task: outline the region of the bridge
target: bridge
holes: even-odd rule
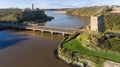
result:
[[[53,27],[44,26],[32,25],[16,24],[10,23],[0,23],[0,28],[12,28],[23,29],[36,31],[40,31],[44,33],[45,32],[49,32],[53,34],[55,33],[59,33],[63,35],[64,36],[68,34],[72,34],[74,32],[80,33],[84,31],[83,29],[77,29],[67,28]]]

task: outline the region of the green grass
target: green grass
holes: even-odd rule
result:
[[[107,60],[116,61],[114,62],[119,62],[120,64],[120,55],[119,55],[115,53],[110,53],[103,51],[98,51],[90,50],[82,46],[82,44],[78,42],[79,41],[75,38],[76,39],[73,39],[63,44],[62,47],[66,48],[67,49],[72,51],[77,52],[84,55],[93,56],[103,58]]]

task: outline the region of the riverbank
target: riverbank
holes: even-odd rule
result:
[[[22,9],[24,10],[17,8],[10,8],[6,9],[0,9],[0,21],[7,22],[21,23],[26,22],[32,22],[30,21],[39,22],[44,22],[52,20],[54,17],[48,16],[46,15],[44,11],[42,11],[39,9],[32,10],[30,9]]]
[[[62,60],[66,62],[68,64],[74,67],[74,66],[77,67],[86,67],[87,66],[94,67],[94,63],[93,63],[90,61],[85,59],[82,55],[83,54],[80,54],[71,50],[69,50],[63,47],[65,42],[66,43],[70,41],[72,40],[71,39],[73,39],[77,36],[72,35],[74,36],[70,37],[70,40],[68,39],[67,38],[67,37],[64,39],[58,47],[57,54],[58,52],[58,57]],[[68,45],[74,45],[72,43]],[[77,43],[76,41],[75,43]],[[89,62],[89,63],[88,64],[88,62]]]
[[[118,20],[120,19],[120,13],[115,13],[110,11],[112,11],[112,8],[108,6],[92,6],[90,7],[86,7],[73,9],[67,10],[67,14],[73,15],[81,17],[83,16],[88,17],[95,16],[101,14],[99,15],[104,15],[105,31],[106,30],[108,32],[120,33],[119,30],[120,32],[119,28],[120,30],[120,24]]]
[[[66,10],[62,10],[60,11],[56,11],[54,12],[66,14],[68,12]]]
[[[94,40],[89,40],[85,38],[89,38],[87,35],[83,34],[80,35],[67,41],[65,39],[61,44],[60,46],[59,44],[58,51],[58,56],[63,60],[69,64],[74,64],[78,66],[85,67],[87,66],[92,67],[106,67],[111,63],[107,63],[107,60],[110,60],[114,63],[111,65],[115,66],[119,66],[120,65],[116,65],[119,64],[120,64],[120,59],[119,61],[120,57],[120,54],[115,52],[116,51],[111,50],[114,49],[115,48],[117,51],[118,49],[113,46],[114,47],[111,47],[112,49],[110,50],[111,49],[106,50],[107,48],[106,46],[106,49],[103,49],[99,47],[95,46],[95,43],[97,39],[95,40],[94,41],[94,43],[92,43],[93,41]],[[110,41],[109,43],[113,45],[119,45],[119,37],[118,40],[114,40],[116,39],[113,40],[117,42],[114,42],[114,44]],[[106,40],[102,42],[103,43],[105,43]],[[96,38],[91,37],[93,38],[91,39],[95,39]],[[92,42],[89,42],[88,44],[88,41],[92,41]],[[82,40],[80,39],[78,38],[82,38]],[[99,44],[99,43],[100,42],[96,43]],[[102,43],[101,45],[103,45]],[[115,63],[117,62],[117,64]],[[79,41],[80,40],[82,41]],[[106,44],[107,46],[107,43]],[[87,46],[88,45],[90,46]]]
[[[89,7],[85,7],[72,9],[67,10],[67,14],[78,16],[85,16],[89,17],[92,16],[106,13],[110,11],[111,9],[111,7],[107,6],[93,6]]]

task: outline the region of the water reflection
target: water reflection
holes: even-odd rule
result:
[[[4,31],[0,32],[0,45],[4,44],[5,46],[6,42],[5,44],[5,39],[7,43],[12,44],[10,45],[6,44],[9,46],[6,46],[11,48],[8,48],[0,50],[0,67],[69,67],[68,65],[56,59],[54,55],[54,50],[59,46],[57,45],[61,42],[56,40],[46,38],[42,37],[41,36],[39,32],[32,33],[34,32],[30,31],[26,32],[24,31]],[[45,35],[43,36],[50,37],[51,34],[49,33],[45,33]],[[60,36],[59,35],[54,35],[56,36],[58,36],[54,38],[58,39],[56,38]],[[18,46],[12,46],[14,45],[20,45]],[[47,35],[46,34],[50,34],[50,35],[45,36]],[[16,43],[13,43],[14,41]],[[31,34],[33,35],[28,35]],[[10,43],[11,41],[12,43]]]
[[[89,18],[87,17],[78,17],[65,14],[55,12],[51,11],[46,11],[46,13],[48,16],[52,16],[55,18],[53,20],[49,21],[44,24],[46,26],[58,27],[71,28],[79,28],[89,23]]]
[[[0,49],[3,49],[14,45],[21,42],[29,39],[27,36],[29,36],[25,34],[13,35],[12,34],[5,32],[7,31],[3,31],[1,32],[0,33]]]
[[[30,31],[24,31],[24,32],[29,34],[32,35],[39,37],[40,37],[53,40],[61,41],[63,39],[63,35],[61,34],[56,34],[58,33],[54,34],[56,33],[52,34],[49,32],[45,32],[43,33],[39,31],[34,31],[36,32]],[[19,31],[19,33],[20,33],[20,32]]]

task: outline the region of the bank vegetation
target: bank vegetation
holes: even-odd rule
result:
[[[16,22],[14,23],[18,22],[21,23],[27,21],[45,21],[53,19],[53,17],[50,17],[45,14],[44,11],[42,11],[39,9],[32,10],[28,8],[24,9],[14,8],[10,8],[8,9],[0,9],[0,21],[5,22]]]
[[[109,60],[109,61],[116,62],[119,64],[120,62],[120,20],[119,22],[120,18],[120,13],[113,13],[109,11],[113,10],[108,6],[96,6],[92,7],[86,7],[75,9],[71,9],[66,12],[71,15],[81,16],[85,16],[89,17],[94,15],[98,15],[100,14],[104,15],[105,23],[105,27],[106,31],[105,32],[97,33],[92,31],[88,31],[80,34],[81,35],[75,36],[68,36],[61,44],[61,49],[58,50],[59,53],[57,54],[64,59],[66,61],[67,59],[67,62],[72,62],[69,64],[73,64],[75,63],[76,65],[80,65],[82,67],[104,67],[104,63]],[[87,26],[89,26],[88,24]]]
[[[73,61],[78,63],[76,64],[79,64],[83,66],[81,67],[85,67],[84,65],[91,67],[103,67],[105,61],[106,62],[108,60],[120,63],[120,48],[119,50],[120,45],[119,47],[120,41],[120,35],[116,34],[114,34],[114,36],[109,35],[109,33],[101,33],[97,34],[93,32],[89,32],[85,33],[81,33],[83,34],[76,36],[78,37],[69,36],[66,40],[65,39],[61,45],[61,49],[59,49],[59,53],[61,57],[62,54],[62,57],[67,58],[67,62],[71,63],[69,62],[73,63]]]
[[[111,32],[120,33],[120,20],[119,22],[120,17],[120,13],[114,13],[110,11],[112,11],[112,7],[106,6],[94,6],[90,7],[86,7],[73,9],[67,10],[67,14],[78,16],[85,16],[90,17],[96,15],[100,15],[98,14],[104,15],[105,23],[105,25],[106,31]]]

